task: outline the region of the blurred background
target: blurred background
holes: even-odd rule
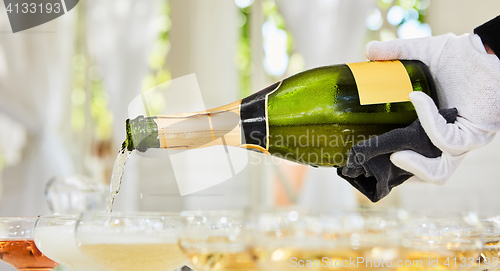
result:
[[[143,91],[174,78],[195,73],[207,108],[223,105],[242,98],[296,72],[319,66],[348,62],[365,61],[364,46],[370,40],[389,40],[399,38],[414,38],[451,32],[457,34],[472,33],[473,28],[499,15],[500,2],[496,0],[471,1],[467,0],[160,0],[138,1],[130,0],[86,0],[59,19],[13,35],[3,4],[0,14],[0,216],[33,216],[50,213],[45,198],[46,183],[56,176],[83,175],[94,182],[108,186],[114,160],[125,135],[128,103]],[[406,182],[377,204],[372,204],[346,182],[337,176],[335,169],[313,168],[257,155],[250,155],[250,164],[234,178],[198,193],[181,197],[168,158],[148,158],[132,154],[126,166],[122,189],[116,200],[116,210],[177,211],[187,209],[231,209],[267,206],[299,205],[327,209],[357,206],[476,210],[484,214],[500,214],[500,184],[497,168],[500,164],[500,137],[488,146],[470,153],[464,164],[449,182],[442,186]]]

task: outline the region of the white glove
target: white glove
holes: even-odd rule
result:
[[[453,137],[457,134],[473,141],[476,136],[464,125],[465,130],[460,130],[459,116],[454,124],[447,124],[445,119],[439,114],[433,100],[427,95],[421,92],[411,92],[410,98],[415,107],[422,126],[433,143],[436,146],[443,151],[442,156],[435,158],[429,158],[411,150],[397,152],[391,155],[390,159],[394,165],[414,174],[416,177],[414,180],[443,184],[449,179],[463,161],[467,153],[466,151],[461,151],[459,145],[455,150],[449,142],[453,142]],[[468,131],[472,134],[463,135]],[[478,138],[483,138],[480,134]]]
[[[456,123],[447,124],[445,119],[439,113],[431,98],[423,93],[417,92],[410,93],[410,99],[414,105],[422,126],[434,145],[443,151],[442,156],[437,158],[428,158],[412,151],[401,151],[391,155],[391,161],[397,166],[413,174],[422,181],[439,184],[443,184],[451,177],[463,160],[468,151],[488,144],[493,138],[496,132],[500,130],[500,62],[496,55],[487,54],[479,36],[466,34],[458,37],[452,34],[441,36],[383,42],[370,42],[367,46],[366,51],[367,57],[371,60],[389,60],[396,59],[419,60],[425,63],[429,68],[436,84],[440,108],[457,108],[458,114]]]

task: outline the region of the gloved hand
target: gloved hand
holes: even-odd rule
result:
[[[488,144],[493,138],[496,132],[500,130],[500,62],[496,55],[487,54],[479,36],[466,34],[458,37],[452,34],[447,34],[441,36],[383,42],[370,42],[366,48],[367,57],[371,60],[390,60],[394,59],[419,60],[426,64],[429,68],[436,84],[440,108],[457,108],[458,114],[456,122],[447,124],[445,119],[440,115],[432,99],[422,92],[414,92],[410,94],[410,99],[414,105],[422,126],[434,145],[443,151],[442,156],[437,158],[428,158],[412,151],[405,151],[397,152],[391,155],[391,161],[397,166],[414,174],[416,178],[422,181],[440,184],[444,184],[454,173],[469,151]]]

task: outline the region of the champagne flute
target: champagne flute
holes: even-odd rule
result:
[[[0,259],[9,264],[18,270],[23,271],[46,271],[53,270],[58,264],[47,257],[39,251],[35,244],[33,237],[33,231],[36,219],[35,217],[22,218],[18,217],[14,217],[10,218],[0,218]]]
[[[234,211],[222,210],[220,211],[185,211],[181,213],[183,220],[183,229],[180,241],[181,247],[191,261],[193,267],[199,271],[248,271],[257,270],[253,258],[249,251],[248,237],[245,230],[243,212],[239,211]]]
[[[175,270],[184,266],[189,261],[181,250],[178,243],[178,232],[181,224],[179,214],[175,213],[140,213],[85,213],[81,215],[76,227],[76,239],[79,249],[96,263],[107,270],[126,271],[135,271],[139,270],[158,271]]]
[[[406,227],[403,243],[404,251],[403,258],[412,263],[401,267],[396,270],[401,271],[428,270],[431,271],[438,270],[442,271],[447,270],[459,271],[464,270],[480,270],[476,263],[483,246],[483,228],[476,214],[463,212],[421,212],[412,214]]]
[[[77,246],[75,239],[75,227],[79,216],[71,215],[50,215],[48,216],[39,216],[35,223],[34,236],[34,240],[36,245],[44,255],[58,263],[70,268],[73,271],[86,271],[90,270],[97,271],[105,271],[97,265],[92,263],[92,260],[80,251]]]

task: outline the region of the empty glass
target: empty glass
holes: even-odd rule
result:
[[[59,216],[39,216],[35,223],[34,236],[34,240],[37,247],[49,258],[60,264],[70,268],[74,271],[105,271],[97,265],[92,263],[92,260],[80,251],[77,246],[75,239],[75,227],[79,216],[73,216],[69,215],[65,216]]]
[[[178,233],[181,225],[180,216],[176,213],[113,213],[109,214],[99,213],[84,213],[78,221],[76,229],[76,239],[79,249],[96,263],[107,270],[128,271],[146,270],[151,271],[170,271],[180,268],[186,264],[188,260],[180,248],[178,242]]]
[[[83,212],[96,211],[105,211],[109,194],[109,186],[84,176],[76,175],[71,175],[67,176],[58,176],[53,178],[46,184],[45,195],[51,213],[56,214],[79,214]]]
[[[33,235],[33,231],[36,219],[37,218],[0,218],[0,259],[9,264],[18,270],[25,271],[47,271],[51,270],[58,265],[39,251],[34,242]]]

